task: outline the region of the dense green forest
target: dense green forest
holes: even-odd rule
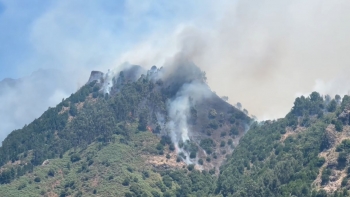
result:
[[[176,81],[176,77],[170,77],[168,81],[154,80],[147,74],[134,81],[128,81],[121,72],[118,79],[118,85],[113,94],[102,94],[102,84],[96,81],[91,82],[53,108],[49,108],[43,115],[21,129],[13,131],[4,141],[0,149],[0,192],[13,196],[50,196],[54,194],[61,196],[149,196],[248,196],[348,196],[350,171],[349,164],[350,142],[350,96],[341,97],[337,95],[334,99],[314,92],[307,97],[303,96],[296,98],[293,108],[285,117],[277,120],[254,122],[245,114],[224,102],[213,99],[191,107],[188,121],[192,128],[199,131],[196,140],[178,143],[179,147],[188,152],[191,159],[196,159],[196,163],[185,163],[186,156],[183,152],[176,156],[176,148],[169,135],[160,134],[161,126],[157,117],[161,114],[167,122],[168,101],[175,97],[181,86],[194,79],[179,75],[182,81]],[[194,68],[195,78],[205,78],[201,71]],[[243,137],[243,128],[250,127]],[[219,162],[220,158],[225,158],[223,165]]]
[[[308,98],[303,97],[297,98],[291,111],[285,118],[273,121],[268,121],[253,124],[245,136],[241,139],[240,144],[228,160],[226,164],[221,167],[221,173],[218,180],[217,191],[225,196],[321,196],[327,196],[326,191],[312,187],[312,184],[317,177],[321,166],[325,163],[325,158],[319,157],[319,153],[330,148],[329,139],[327,139],[326,127],[333,124],[336,132],[343,132],[343,124],[348,124],[349,117],[341,120],[337,117],[345,110],[350,108],[349,96],[345,96],[341,103],[340,99],[334,100],[327,100],[320,96],[317,92],[313,92]],[[344,162],[343,169],[348,165],[347,144],[348,141],[343,141],[340,147],[337,148],[339,152],[346,152],[346,155],[339,154],[338,163]],[[348,196],[346,181],[332,196]],[[322,184],[327,184],[329,181],[330,172],[333,166],[326,166],[322,178]]]

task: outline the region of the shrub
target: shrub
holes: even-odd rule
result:
[[[181,157],[177,157],[176,162],[181,162]]]
[[[236,127],[232,127],[230,131],[230,135],[238,135],[239,133],[238,129]]]
[[[209,122],[209,127],[213,129],[217,129],[219,126],[216,120],[213,120]]]
[[[223,137],[224,137],[228,134],[225,132],[221,132],[220,136]]]
[[[152,192],[151,190],[151,194],[154,196],[152,197],[161,197],[161,194],[158,192],[154,190]]]
[[[192,159],[196,158],[196,152],[191,152],[190,155],[191,160]]]
[[[172,142],[169,146],[169,150],[172,151],[176,150],[175,149],[175,147],[173,143]]]
[[[214,142],[211,138],[206,138],[208,139],[204,139],[200,141],[200,147],[201,147],[205,150],[207,154],[211,154],[212,152],[213,147],[215,147],[215,143]]]
[[[35,177],[34,180],[36,182],[40,182],[41,181],[40,177]]]
[[[336,131],[341,132],[343,129],[343,123],[340,121],[336,121],[335,123],[335,127]]]
[[[51,169],[48,171],[48,176],[54,177],[55,172],[53,171],[55,170]]]
[[[129,172],[133,173],[133,171],[132,167],[128,166],[127,169]]]
[[[18,190],[20,190],[26,187],[26,184],[25,183],[21,183],[18,187]]]
[[[190,171],[192,171],[194,168],[194,164],[189,164],[191,165],[188,165],[187,169]]]
[[[81,159],[79,155],[75,153],[76,154],[72,154],[70,159],[72,163],[79,161]]]
[[[321,167],[325,162],[325,158],[323,157],[320,158],[319,157],[316,165],[318,166],[316,167]]]
[[[226,144],[225,141],[221,141],[220,146],[221,147],[225,147]]]
[[[203,165],[203,159],[199,159],[198,162],[198,164]]]
[[[208,156],[206,159],[207,162],[210,162],[211,160],[210,156],[209,158]]]
[[[172,186],[172,179],[169,175],[165,175],[165,177],[164,175],[162,179],[164,184],[164,185],[168,187],[169,188],[173,187]]]
[[[128,186],[130,184],[130,180],[128,176],[127,179],[126,177],[122,183],[123,186]]]

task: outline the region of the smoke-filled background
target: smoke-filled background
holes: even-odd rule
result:
[[[124,63],[139,64],[147,68],[155,64],[159,67],[175,60],[174,55],[180,53],[191,60],[207,73],[208,83],[219,96],[228,96],[231,103],[241,102],[250,114],[256,115],[260,119],[283,117],[290,109],[296,96],[316,90],[323,94],[347,94],[350,89],[348,74],[350,70],[350,12],[350,2],[345,0],[330,1],[326,0],[288,0],[284,1],[274,0],[236,0],[208,1],[210,0],[178,1],[168,1],[106,0],[96,1],[84,0],[40,1],[0,0],[0,81],[5,78],[25,78],[25,85],[0,87],[0,141],[13,129],[20,128],[38,116],[50,106],[55,106],[60,100],[76,90],[87,81],[91,70],[100,70],[105,72]],[[57,78],[43,77],[28,77],[40,68],[61,70],[62,76]]]

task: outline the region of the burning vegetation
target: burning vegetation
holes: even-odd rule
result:
[[[130,119],[139,120],[139,130],[147,130],[156,134],[161,137],[166,136],[170,138],[179,159],[184,161],[188,164],[197,164],[208,168],[214,166],[215,162],[219,164],[224,160],[226,154],[231,153],[234,147],[238,142],[251,120],[248,116],[228,103],[213,92],[206,83],[206,79],[205,72],[201,71],[197,66],[185,59],[178,58],[178,60],[169,65],[161,68],[154,66],[148,71],[139,66],[133,65],[124,65],[123,70],[117,71],[108,71],[106,75],[100,72],[92,71],[89,82],[97,84],[94,86],[100,87],[99,91],[95,92],[95,96],[106,97],[120,97],[124,92],[125,87],[133,83],[140,84],[135,87],[139,90],[143,89],[147,86],[148,91],[144,92],[142,99],[139,101],[136,107],[130,114],[134,114]],[[209,139],[213,139],[212,151],[208,151],[200,146],[201,142]],[[212,157],[214,165],[203,165],[204,161],[210,161]]]

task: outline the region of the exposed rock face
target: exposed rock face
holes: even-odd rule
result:
[[[102,79],[104,74],[105,73],[98,71],[91,71],[90,77],[88,81],[88,83],[89,83],[96,80],[98,81]]]
[[[46,160],[42,163],[42,166],[45,166],[49,164],[50,163],[48,159]]]

